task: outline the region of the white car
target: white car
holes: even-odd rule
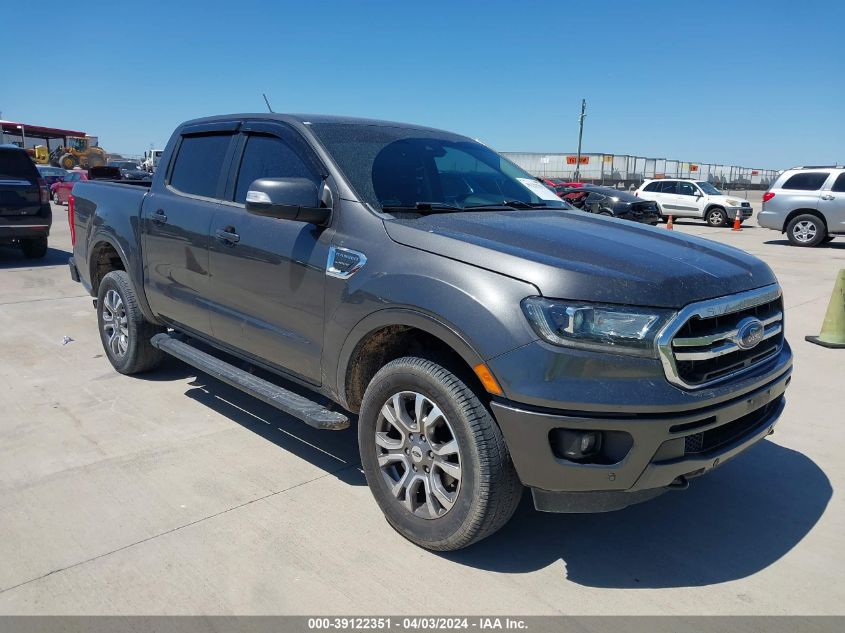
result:
[[[750,203],[743,199],[725,195],[709,182],[683,179],[659,179],[655,180],[646,180],[635,193],[640,198],[657,202],[662,217],[687,217],[704,219],[710,226],[728,226],[739,212],[740,222],[750,218],[753,213]]]

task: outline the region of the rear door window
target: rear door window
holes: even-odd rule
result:
[[[169,183],[173,188],[183,193],[212,198],[217,197],[220,175],[232,135],[228,134],[206,134],[208,135],[186,136],[182,138],[171,173]]]
[[[831,190],[835,192],[845,192],[845,171],[838,176],[833,185]]]
[[[825,172],[800,172],[788,178],[786,182],[782,185],[781,189],[812,191],[819,190],[828,178],[829,174]]]
[[[318,185],[321,180],[307,164],[294,148],[277,136],[255,134],[247,136],[236,184],[234,201],[244,205],[250,185],[259,178],[285,177],[296,177],[309,179]]]
[[[677,185],[679,184],[675,181],[663,181],[661,189],[661,193],[668,194],[677,194],[678,190]]]

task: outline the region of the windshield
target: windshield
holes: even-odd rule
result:
[[[552,191],[515,165],[480,143],[450,133],[401,127],[334,123],[315,123],[310,126],[342,170],[362,200],[379,210],[426,208],[431,209],[440,204],[454,211],[494,205],[545,206],[564,209],[569,207]]]
[[[722,195],[722,192],[709,182],[704,181],[700,181],[695,183],[703,190],[705,194],[712,195]]]

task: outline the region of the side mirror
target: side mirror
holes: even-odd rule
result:
[[[263,178],[255,180],[250,186],[246,198],[246,210],[250,213],[267,217],[317,224],[325,224],[329,219],[332,208],[323,205],[321,193],[324,186],[321,182],[319,186],[309,179],[289,177],[291,178]]]

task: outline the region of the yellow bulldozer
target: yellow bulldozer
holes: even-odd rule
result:
[[[55,148],[50,155],[50,165],[70,170],[78,166],[86,169],[92,167],[101,166],[106,163],[106,152],[98,146],[98,138],[93,136],[67,137],[67,145]]]

